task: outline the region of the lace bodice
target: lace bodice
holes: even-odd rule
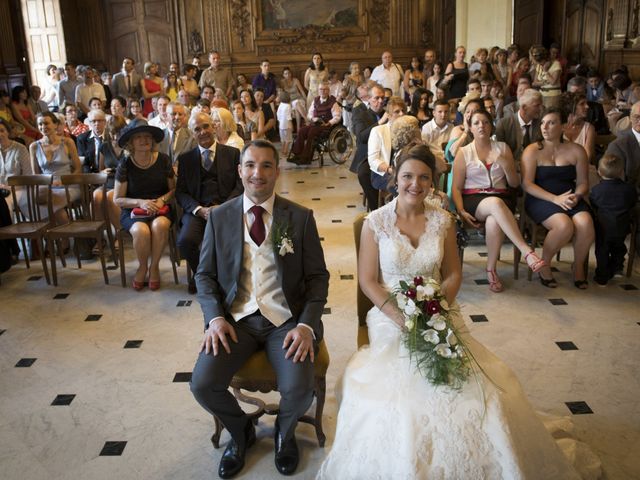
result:
[[[396,225],[397,220],[396,209],[397,199],[393,201],[367,215],[368,224],[372,230],[379,249],[380,281],[389,291],[397,286],[399,281],[411,279],[415,274],[440,280],[440,268],[444,252],[444,240],[452,220],[450,213],[425,201],[425,216],[427,220],[425,230],[419,240],[418,247],[414,248],[407,236],[400,232]]]

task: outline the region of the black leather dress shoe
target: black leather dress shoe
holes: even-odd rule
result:
[[[256,440],[255,428],[250,420],[248,426],[245,432],[245,444],[243,448],[232,438],[229,442],[223,454],[219,465],[218,474],[220,478],[225,479],[232,478],[240,472],[244,466],[246,450],[252,446]]]
[[[284,475],[293,475],[299,463],[299,452],[296,440],[294,434],[288,441],[283,441],[282,437],[280,434],[279,429],[276,425],[275,438],[275,464],[278,471]]]
[[[191,294],[196,294],[197,292],[197,290],[195,282],[189,282],[188,285],[188,293]]]

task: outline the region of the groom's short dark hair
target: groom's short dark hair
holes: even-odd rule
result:
[[[250,147],[261,148],[266,148],[271,150],[277,166],[279,163],[279,156],[278,152],[276,148],[270,141],[262,139],[258,139],[249,142],[245,144],[241,152],[240,160],[240,164],[242,165],[245,153]]]

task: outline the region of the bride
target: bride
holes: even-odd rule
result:
[[[493,354],[470,336],[459,314],[452,315],[458,333],[484,372],[470,377],[460,390],[430,384],[412,365],[402,339],[404,324],[403,314],[393,302],[388,301],[390,290],[396,288],[400,280],[409,280],[418,274],[438,280],[449,304],[453,306],[461,283],[461,267],[457,252],[455,227],[449,213],[425,201],[431,189],[435,160],[426,146],[416,145],[404,150],[397,164],[396,175],[398,198],[370,214],[363,225],[358,271],[361,288],[374,304],[367,317],[370,345],[356,353],[349,362],[342,381],[342,397],[333,447],[318,473],[317,479],[575,479],[580,478],[533,411],[513,372]]]

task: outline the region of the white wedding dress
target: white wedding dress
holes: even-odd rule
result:
[[[483,375],[471,376],[460,391],[433,385],[414,370],[402,341],[400,327],[375,307],[367,316],[370,345],[357,352],[349,362],[342,380],[342,397],[332,449],[318,472],[317,479],[330,480],[364,479],[368,480],[443,479],[469,480],[488,479],[560,479],[565,480],[581,478],[534,412],[513,372],[499,359],[466,332],[461,335],[490,380]],[[443,256],[444,238],[451,221],[448,212],[425,204],[426,228],[416,249],[396,227],[395,205],[394,201],[368,215],[368,224],[374,233],[380,253],[380,281],[389,290],[396,288],[400,280],[411,280],[415,275],[438,276]],[[464,330],[464,323],[459,314],[455,321],[458,328]]]

